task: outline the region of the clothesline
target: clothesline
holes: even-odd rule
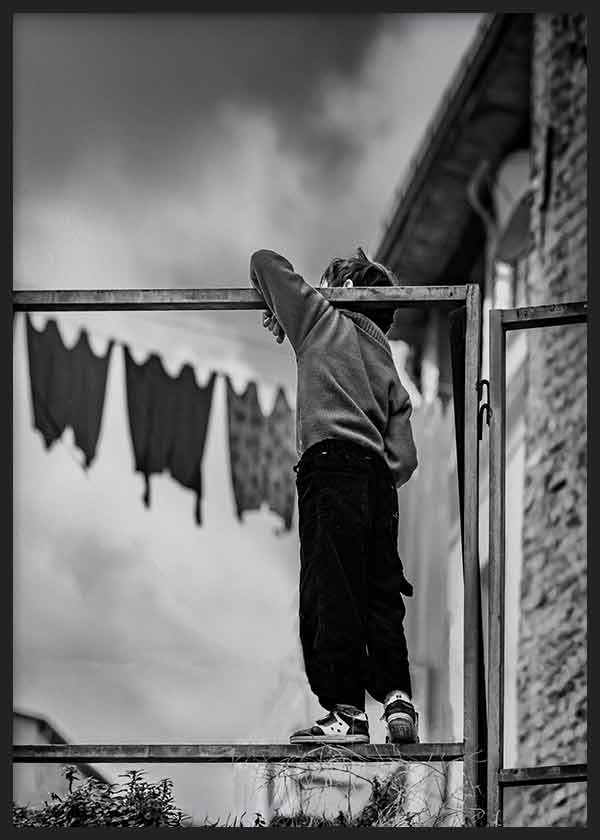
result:
[[[296,459],[293,415],[283,387],[279,385],[271,412],[263,413],[258,400],[256,383],[248,377],[245,390],[241,393],[235,391],[229,372],[205,360],[210,367],[208,382],[200,387],[190,362],[181,361],[177,376],[167,372],[160,355],[145,344],[146,359],[142,362],[135,361],[129,344],[110,335],[104,329],[79,325],[78,338],[73,346],[66,348],[55,318],[48,318],[42,331],[36,329],[29,314],[26,318],[35,425],[42,432],[48,448],[69,427],[74,430],[76,445],[84,452],[86,468],[94,457],[100,429],[109,360],[114,344],[122,347],[125,361],[127,404],[136,471],[143,474],[145,481],[144,504],[150,505],[150,476],[168,470],[173,478],[196,493],[196,522],[201,525],[200,501],[202,494],[201,467],[215,379],[219,375],[226,380],[227,410],[231,475],[238,518],[246,511],[259,509],[264,502],[283,519],[286,531],[290,529],[295,502],[295,484],[291,467]],[[172,318],[162,320],[143,314],[142,320],[166,327],[190,331],[198,340],[199,330]],[[95,353],[86,337],[91,334],[101,335],[109,342],[104,357]],[[219,331],[217,339],[227,341]]]
[[[49,319],[40,331],[27,314],[26,332],[34,425],[42,434],[47,449],[61,439],[66,427],[73,430],[76,444],[85,456],[84,468],[88,468],[95,457],[103,415],[108,371],[115,344],[122,345],[125,369],[127,411],[136,472],[143,474],[145,485],[143,504],[150,507],[150,477],[167,471],[181,485],[194,491],[196,496],[196,522],[201,525],[202,467],[214,385],[219,372],[212,370],[205,386],[199,386],[192,366],[185,362],[176,377],[168,374],[158,353],[151,353],[143,363],[135,361],[127,344],[110,339],[105,355],[97,355],[90,345],[87,330],[82,328],[74,345],[66,347],[55,319]],[[250,380],[242,393],[236,392],[228,374],[223,372],[227,387],[227,411],[231,474],[238,518],[246,511],[259,509],[263,503],[282,518],[285,530],[290,530],[295,504],[295,485],[292,466],[296,459],[293,415],[282,387],[278,389],[272,410],[265,415],[258,402],[256,383]]]
[[[109,332],[95,325],[91,326],[78,324],[77,331],[84,329],[91,336],[101,336],[108,343],[112,340],[117,346],[134,348],[136,357],[140,357],[142,353],[137,351],[143,343],[143,355],[149,356],[158,352],[150,347],[148,342],[144,340],[140,341],[138,336],[133,342],[115,338],[113,332]],[[168,324],[150,316],[146,316],[146,313],[136,313],[136,317],[140,317],[144,320],[162,327],[173,327],[179,330],[183,329],[192,333],[198,339],[198,331],[189,325],[176,321],[172,321]],[[260,377],[263,383],[276,390],[282,387],[287,393],[290,399],[289,388],[267,372],[260,370]],[[211,369],[224,378],[229,376],[231,372],[216,365],[211,365]],[[216,338],[227,344],[228,340],[217,331],[211,332]],[[270,354],[272,350],[250,339],[248,343],[254,344]],[[191,354],[199,358],[199,354],[192,349]],[[181,361],[179,369],[187,362]],[[54,316],[50,314],[47,320],[51,320]],[[242,336],[239,341],[247,341]],[[164,352],[160,351],[162,356]]]
[[[227,337],[223,336],[223,331],[219,328],[211,325],[205,321],[202,325],[202,329],[210,333],[225,342],[230,338],[253,345],[266,353],[271,353],[271,349],[268,344],[249,337],[234,330],[227,328]],[[147,311],[131,312],[127,314],[132,314],[136,317],[161,326],[172,325],[190,332],[197,334],[197,329],[190,324],[180,320],[174,320],[171,311],[165,311],[164,316],[164,320]],[[20,284],[29,290],[37,290],[39,287],[29,284]],[[257,316],[257,312],[252,312],[251,315]],[[198,315],[198,311],[194,311],[194,315]],[[103,333],[98,332],[99,335]]]
[[[170,311],[162,313],[167,317],[163,318],[157,317],[157,313],[145,311],[134,312],[136,318],[161,327],[175,327],[179,330],[183,330],[198,337],[198,329],[188,322],[173,318],[174,313]],[[268,343],[250,338],[236,331],[228,329],[228,334],[225,338],[221,329],[210,325],[204,321],[202,328],[204,332],[209,332],[212,336],[226,344],[229,339],[237,340],[242,343],[249,344],[272,357],[273,350]],[[261,370],[261,378],[275,388],[284,387],[288,394],[288,399],[292,396],[287,387],[282,385],[269,374]],[[410,387],[410,393],[416,405],[420,404],[421,395],[416,385],[411,380]],[[86,327],[91,335],[100,335],[108,341],[113,336],[95,325],[91,330]],[[20,285],[30,289],[39,289],[33,284],[21,283]],[[216,369],[219,374],[226,376],[228,372]],[[144,352],[151,353],[151,349],[146,348]],[[390,342],[392,347],[396,342]]]

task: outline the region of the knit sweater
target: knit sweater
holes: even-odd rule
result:
[[[276,317],[292,345],[297,363],[296,445],[299,455],[321,440],[335,438],[361,445],[376,452],[387,462],[397,487],[403,485],[417,467],[417,459],[410,421],[412,407],[408,393],[401,383],[384,333],[364,314],[333,307],[319,291],[300,276],[287,259],[270,250],[259,250],[252,255],[250,265],[250,281],[263,297],[267,307]]]

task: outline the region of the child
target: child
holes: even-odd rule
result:
[[[393,309],[370,309],[368,315],[333,306],[295,271],[289,261],[271,250],[260,250],[251,255],[250,280],[266,301],[263,325],[271,330],[280,344],[287,335],[295,353],[297,365],[296,443],[300,460],[295,467],[298,496],[300,549],[299,630],[307,678],[321,705],[330,713],[310,727],[291,734],[290,743],[346,743],[369,742],[368,720],[365,711],[365,689],[383,705],[389,741],[403,744],[417,741],[417,714],[412,703],[407,647],[403,626],[405,608],[402,595],[412,595],[412,587],[406,580],[397,550],[398,513],[397,488],[406,482],[418,465],[409,417],[412,409],[408,394],[399,379],[385,334],[392,324]],[[322,275],[321,286],[393,286],[393,274],[359,250],[353,258],[332,260]]]

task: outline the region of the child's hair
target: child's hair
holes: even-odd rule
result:
[[[392,271],[383,265],[370,259],[361,247],[357,247],[355,255],[348,258],[333,258],[325,269],[321,277],[320,286],[333,287],[343,287],[348,280],[352,282],[347,284],[356,287],[392,286],[398,284]],[[367,316],[386,334],[391,327],[394,316],[394,310],[390,308],[370,310]]]

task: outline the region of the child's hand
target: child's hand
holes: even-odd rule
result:
[[[263,313],[263,326],[271,331],[276,339],[277,343],[281,344],[285,339],[285,333],[275,316],[268,310]]]

